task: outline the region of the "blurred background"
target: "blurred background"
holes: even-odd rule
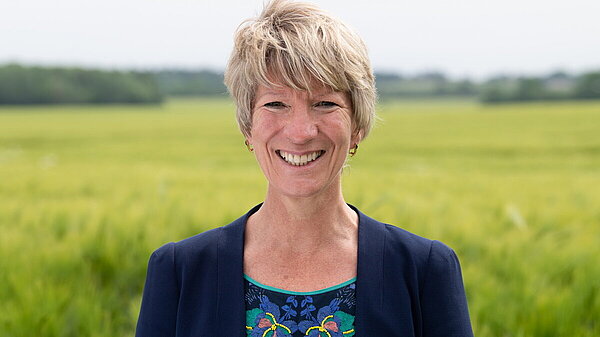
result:
[[[234,118],[235,108],[222,83],[222,73],[231,50],[234,30],[245,19],[259,14],[263,0],[86,0],[21,0],[0,2],[0,336],[131,336],[134,332],[149,254],[160,246],[230,222],[261,201],[267,185],[252,155],[247,152]],[[600,2],[591,0],[555,1],[379,1],[314,0],[316,4],[350,24],[367,42],[377,80],[380,121],[343,174],[346,200],[373,217],[452,246],[460,256],[476,336],[600,336],[600,66]]]

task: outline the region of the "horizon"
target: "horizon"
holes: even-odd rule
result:
[[[576,71],[570,71],[562,69],[557,69],[535,73],[531,72],[513,73],[494,73],[487,76],[478,78],[465,76],[458,77],[439,69],[426,69],[421,71],[401,72],[396,70],[374,69],[374,75],[390,75],[399,76],[405,79],[412,79],[431,74],[440,74],[450,81],[458,81],[467,80],[476,83],[482,83],[494,79],[506,77],[509,78],[545,78],[559,73],[563,73],[570,77],[576,77],[590,73],[600,72],[600,65],[598,67]],[[188,72],[193,73],[206,71],[218,74],[223,74],[225,69],[218,69],[207,67],[186,67],[178,66],[168,67],[152,66],[135,68],[126,66],[120,67],[115,67],[89,64],[31,63],[27,63],[15,61],[10,61],[4,62],[0,61],[0,67],[12,65],[27,67],[56,68],[63,68],[89,70],[94,70],[124,72]]]

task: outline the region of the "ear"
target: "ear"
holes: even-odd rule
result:
[[[363,130],[355,130],[352,135],[351,140],[351,145],[350,143],[351,148],[354,147],[355,144],[359,144],[362,140],[363,136]]]
[[[252,135],[252,131],[250,130],[248,130],[247,134],[246,132],[242,132],[243,136],[244,136],[245,140],[246,141],[251,144],[252,144],[253,139]]]
[[[251,132],[252,131],[246,132],[242,131],[242,135],[244,136],[244,143],[248,149],[249,150],[251,149],[253,142],[253,138]]]

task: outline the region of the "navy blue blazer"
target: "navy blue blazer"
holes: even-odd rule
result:
[[[438,241],[428,240],[391,225],[385,224],[370,218],[351,206],[359,214],[358,241],[358,261],[356,287],[356,310],[355,329],[357,337],[410,337],[460,337],[473,336],[459,262],[453,250]],[[156,250],[150,257],[143,297],[136,333],[136,337],[246,337],[243,267],[244,228],[248,217],[259,209],[259,204],[243,216],[226,226],[210,230],[176,243],[169,243]]]

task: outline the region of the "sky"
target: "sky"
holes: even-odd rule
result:
[[[366,42],[375,71],[386,71],[410,74],[431,71],[441,71],[453,77],[484,78],[500,74],[525,75],[545,74],[559,70],[574,72],[600,70],[600,0],[405,0],[387,1],[315,0],[311,1],[353,27]],[[222,70],[229,56],[235,29],[244,19],[258,15],[263,6],[264,0],[0,0],[0,64],[11,62],[29,64],[78,66],[115,69],[154,69],[169,68]]]

